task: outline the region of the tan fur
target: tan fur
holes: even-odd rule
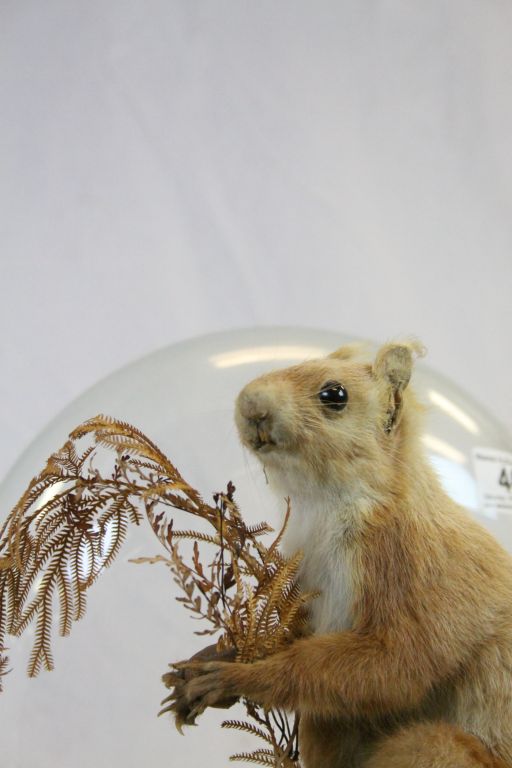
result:
[[[265,705],[298,711],[301,715],[300,746],[305,768],[409,768],[501,768],[512,763],[512,561],[496,541],[446,496],[422,452],[420,441],[421,410],[407,386],[418,344],[389,344],[380,350],[372,366],[351,349],[343,349],[326,358],[268,374],[247,385],[237,400],[236,418],[242,441],[257,454],[277,494],[291,497],[292,511],[287,547],[304,549],[303,578],[306,586],[323,591],[312,615],[312,634],[293,643],[288,650],[251,665],[213,663],[205,666],[205,674],[191,681],[186,695],[191,702],[200,697],[211,704],[222,694],[244,695]],[[344,411],[331,411],[318,400],[318,392],[329,379],[344,384],[349,398]]]

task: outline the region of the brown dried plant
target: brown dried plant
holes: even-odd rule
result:
[[[70,634],[72,623],[85,615],[87,590],[118,555],[130,524],[139,525],[145,515],[166,553],[134,561],[141,563],[162,563],[168,567],[183,595],[177,598],[193,615],[206,621],[209,626],[195,634],[217,635],[216,652],[229,652],[238,661],[248,663],[278,651],[304,630],[309,595],[302,593],[297,583],[300,554],[286,560],[278,548],[290,513],[289,504],[283,528],[267,547],[260,539],[272,531],[267,523],[247,527],[234,499],[234,486],[229,482],[226,492],[213,495],[214,505],[207,504],[196,490],[186,483],[174,465],[141,431],[128,424],[100,415],[75,428],[62,448],[51,456],[42,472],[34,478],[0,530],[0,680],[7,670],[6,635],[19,635],[35,621],[35,637],[27,674],[35,677],[42,667],[50,671],[53,667],[51,644],[54,607],[57,602],[61,636]],[[251,701],[244,701],[250,721],[227,720],[222,725],[250,733],[264,740],[266,746],[253,752],[233,755],[231,759],[271,766],[298,766],[297,717],[292,725],[284,712],[266,711]],[[182,510],[209,524],[213,530],[176,530],[169,510]],[[193,543],[188,563],[178,547],[178,541],[189,538]],[[207,566],[203,562],[199,543],[211,551]],[[178,729],[194,720],[175,716]]]

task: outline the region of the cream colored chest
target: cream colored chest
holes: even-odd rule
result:
[[[296,501],[294,506],[292,498],[292,516],[283,541],[283,550],[288,556],[300,550],[304,553],[300,571],[300,579],[303,589],[307,591],[319,591],[319,595],[311,604],[311,619],[313,628],[316,633],[326,633],[350,629],[352,624],[353,588],[353,550],[347,545],[346,526],[342,517],[331,510],[321,509]]]

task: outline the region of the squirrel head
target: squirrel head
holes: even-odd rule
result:
[[[302,488],[320,485],[324,488],[358,486],[362,481],[378,490],[379,482],[389,485],[397,457],[404,444],[413,442],[419,433],[417,422],[418,407],[408,388],[415,356],[424,354],[423,347],[416,341],[388,343],[379,349],[372,363],[365,357],[364,348],[354,345],[344,346],[326,357],[268,373],[254,380],[244,387],[236,400],[235,419],[242,442],[262,462],[269,477],[284,492],[292,493]]]

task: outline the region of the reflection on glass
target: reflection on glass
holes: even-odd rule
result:
[[[63,480],[59,482],[55,483],[51,486],[45,489],[41,495],[38,502],[33,506],[33,511],[37,511],[61,493],[63,493],[69,484]]]
[[[466,429],[473,434],[478,434],[480,430],[476,423],[467,413],[445,396],[435,390],[430,389],[428,393],[429,398],[433,404],[437,406]]]
[[[443,440],[428,433],[422,436],[422,440],[426,448],[430,451],[458,464],[463,464],[467,461],[466,457],[462,452]]]
[[[284,361],[298,361],[322,357],[328,354],[329,350],[323,347],[291,346],[272,346],[250,347],[231,351],[209,357],[210,363],[217,368],[227,368],[241,365],[261,362]]]
[[[446,492],[450,495],[453,500],[474,512],[478,511],[478,500],[475,480],[468,469],[433,453],[429,458],[437,473]]]

